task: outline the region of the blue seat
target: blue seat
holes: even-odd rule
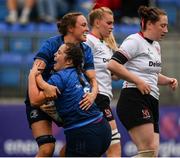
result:
[[[138,25],[133,24],[133,25],[122,24],[121,26],[120,24],[120,32],[121,34],[125,34],[126,36],[131,34],[136,33],[139,31],[140,31],[140,26]]]
[[[3,33],[7,33],[5,32],[9,31],[9,25],[4,22],[0,22],[0,30],[1,34]]]
[[[34,61],[35,53],[31,53],[27,55],[28,56],[23,57],[23,66],[24,64],[23,68],[25,71],[28,70],[28,72],[31,68]]]
[[[3,52],[5,47],[4,46],[4,42],[3,38],[0,37],[0,54]]]
[[[35,54],[33,53],[32,53],[28,54],[28,55],[23,57],[22,66],[23,64],[22,71],[23,72],[22,76],[21,85],[22,83],[23,87],[26,87],[28,79],[28,75],[30,70],[32,67],[33,61],[34,63],[34,58]]]
[[[37,38],[36,47],[36,51],[39,50],[45,40],[46,40],[50,37],[39,37]]]
[[[30,23],[26,25],[22,25],[18,23],[14,24],[9,26],[9,31],[17,33],[15,32],[23,32],[30,33],[28,32],[34,33],[32,32],[36,31],[36,24],[32,23]]]
[[[177,15],[179,4],[180,3],[179,0],[158,0],[157,2],[159,7],[163,9],[167,12],[168,18],[168,20],[171,25],[175,25],[176,24],[177,16]]]
[[[112,81],[112,88],[115,89],[121,89],[123,85],[124,80],[123,82],[123,80],[119,80],[117,81]]]
[[[124,36],[126,35],[122,35],[121,29],[119,28],[121,28],[121,24],[114,24],[113,33],[118,44],[119,43],[120,45],[120,42],[121,44],[124,39]]]
[[[40,23],[39,25],[38,23],[37,30],[37,31],[42,32],[46,32],[50,33],[53,32],[57,32],[58,30],[56,24],[54,23],[49,24],[45,23]]]
[[[0,21],[4,21],[6,16],[7,16],[8,12],[6,4],[7,3],[6,0],[0,0]]]
[[[16,54],[10,53],[3,52],[5,53],[0,54],[0,75],[1,73],[0,82],[0,87],[18,87],[20,86],[21,76],[22,56]]]
[[[26,55],[30,53],[28,52],[32,52],[32,41],[31,37],[26,36],[26,37],[17,36],[15,37],[11,37],[9,41],[9,46],[10,52],[19,53],[17,54]]]
[[[93,2],[93,0],[76,0],[76,8],[73,9],[76,11],[78,11],[83,13],[83,15],[87,16],[92,6]]]
[[[114,30],[114,34],[118,43],[122,43],[122,42],[128,35],[139,32],[140,30],[140,26],[138,25],[133,24],[131,25],[125,24],[121,24],[119,25],[115,25]]]

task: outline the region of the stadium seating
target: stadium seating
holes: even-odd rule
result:
[[[58,31],[57,28],[56,23],[49,24],[47,23],[41,23],[37,26],[37,30],[35,31],[47,33],[57,32]]]
[[[93,0],[76,0],[76,6],[75,11],[80,11],[81,12],[86,16],[87,16],[92,6],[91,5],[93,4]]]
[[[43,41],[48,38],[55,35],[59,34],[57,28],[56,23],[49,24],[45,23],[30,23],[27,25],[22,25],[18,24],[10,25],[3,22],[4,19],[7,14],[6,0],[0,0],[0,11],[1,9],[0,16],[0,72],[1,76],[0,81],[0,90],[4,87],[15,87],[22,90],[23,86],[27,81],[27,75],[31,66],[33,60],[34,54],[31,52],[36,52],[41,46]],[[159,7],[164,9],[167,11],[169,19],[169,23],[173,25],[178,22],[177,20],[179,10],[180,6],[180,0],[156,0]],[[129,25],[125,24],[115,23],[113,31],[118,44],[119,44],[130,34],[138,32],[140,29],[139,25]],[[76,7],[77,11],[81,11],[85,15],[87,15],[89,7],[93,0],[77,0],[76,4],[77,8]],[[122,86],[123,80],[113,81],[112,83],[113,89],[120,89]]]
[[[3,87],[18,87],[20,85],[21,77],[21,70],[22,56],[16,54],[4,52],[5,53],[0,54],[0,75],[1,73],[0,82],[0,86]]]
[[[28,53],[32,51],[32,41],[30,37],[21,37],[21,36],[19,37],[18,36],[10,38],[9,47],[10,51],[14,53],[20,53],[21,55],[25,55],[30,54]]]
[[[8,13],[8,11],[6,5],[6,0],[0,0],[0,21],[4,21],[6,16]]]
[[[36,30],[37,27],[35,23],[30,23],[27,25],[22,25],[18,23],[11,25],[9,25],[9,31],[13,33],[18,32],[23,32],[25,33],[28,32],[26,33],[31,32],[37,31]]]
[[[167,12],[168,16],[169,23],[172,25],[175,25],[177,21],[175,20],[177,20],[177,16],[179,8],[180,8],[180,4],[179,0],[158,0],[157,2],[159,7],[163,9]]]
[[[27,87],[28,76],[29,72],[32,67],[32,66],[34,59],[35,54],[33,53],[29,53],[31,54],[27,54],[27,55],[23,57],[23,60],[21,64],[21,71],[23,75],[21,82],[22,87]],[[22,91],[24,90],[23,88]]]
[[[0,38],[0,55],[4,50],[4,42],[3,38]]]

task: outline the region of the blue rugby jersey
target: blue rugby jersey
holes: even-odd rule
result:
[[[62,44],[64,44],[64,40],[63,36],[59,35],[57,36],[55,36],[48,39],[42,44],[41,48],[40,48],[35,56],[34,60],[36,59],[40,59],[44,61],[46,63],[46,67],[43,73],[42,74],[44,80],[47,81],[52,74],[53,70],[53,66],[55,62],[54,61],[54,55]],[[86,70],[90,70],[94,69],[93,55],[91,51],[91,48],[87,45],[85,43],[81,43],[81,48],[83,49],[84,55],[83,69],[86,71]],[[28,96],[27,95],[25,102],[25,104],[30,104]]]
[[[68,68],[66,68],[57,72],[52,75],[48,81],[48,83],[52,85],[57,86],[61,93],[55,101],[56,108],[59,114],[63,120],[65,130],[71,129],[83,126],[88,124],[96,120],[101,117],[104,115],[100,112],[95,103],[86,111],[87,110],[82,110],[79,103],[82,99],[85,92],[90,85],[85,78],[85,77],[82,73],[81,76],[85,82],[85,86],[83,87],[80,82],[77,73],[76,69],[72,67]]]

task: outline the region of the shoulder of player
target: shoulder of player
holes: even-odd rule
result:
[[[91,50],[90,46],[84,42],[82,42],[81,44],[81,48],[82,47],[84,52]]]
[[[52,45],[54,44],[58,44],[58,46],[61,42],[62,44],[62,36],[58,35],[56,36],[51,37],[46,40],[45,41]]]

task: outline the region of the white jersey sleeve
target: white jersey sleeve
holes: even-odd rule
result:
[[[138,41],[137,41],[133,38],[131,37],[133,36],[130,36],[126,38],[120,46],[119,51],[129,60],[135,56],[137,55],[138,49],[139,44]]]

